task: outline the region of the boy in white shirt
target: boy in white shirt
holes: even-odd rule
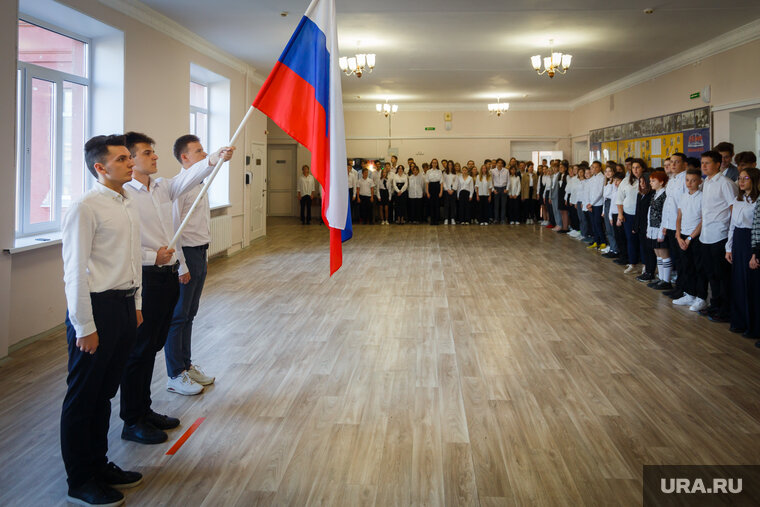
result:
[[[310,173],[310,169],[308,165],[304,165],[302,168],[302,174],[299,178],[297,192],[297,198],[300,203],[300,217],[302,225],[309,225],[311,221],[311,209],[312,201],[315,196],[316,186],[314,177]]]
[[[681,253],[681,273],[679,273],[684,293],[682,297],[674,300],[673,304],[681,306],[688,306],[691,311],[700,311],[706,306],[707,290],[707,281],[702,272],[697,270],[697,265],[699,257],[700,242],[698,237],[701,231],[702,221],[702,212],[701,208],[702,192],[698,189],[702,181],[700,170],[688,169],[685,175],[685,180],[687,191],[679,197],[676,224],[676,237]]]

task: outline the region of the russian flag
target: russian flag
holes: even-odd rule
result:
[[[322,216],[330,231],[330,276],[342,266],[342,242],[352,237],[346,162],[345,134],[335,8],[334,0],[313,0],[276,64],[253,102],[253,106],[260,110],[297,141],[311,151],[311,171],[324,189]]]

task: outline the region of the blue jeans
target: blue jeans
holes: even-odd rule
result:
[[[640,258],[639,235],[633,232],[633,229],[635,225],[636,217],[635,215],[624,213],[624,220],[623,224],[627,242],[628,258],[629,263],[634,265],[639,263]]]
[[[193,247],[183,247],[183,251],[190,276],[190,281],[186,284],[180,284],[179,298],[175,307],[168,336],[165,345],[165,358],[169,377],[176,377],[191,366],[191,346],[192,324],[199,307],[199,303],[207,272],[207,253],[208,245]]]
[[[508,197],[506,191],[506,187],[495,187],[494,192],[494,221],[497,223],[506,221],[507,201]]]

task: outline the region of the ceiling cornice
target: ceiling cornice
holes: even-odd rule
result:
[[[260,85],[264,82],[263,78],[256,73],[256,69],[247,63],[223,51],[203,38],[161,13],[136,0],[99,0],[99,2],[148,26],[225,65],[243,74],[247,74],[250,79]]]
[[[569,103],[572,110],[584,105],[650,80],[678,69],[698,62],[709,57],[756,40],[760,38],[760,18],[749,23],[666,59],[592,91]]]
[[[399,111],[478,111],[487,112],[486,100],[482,103],[409,103],[399,102]],[[510,102],[510,107],[506,114],[508,115],[510,111],[570,111],[569,103],[561,102]],[[344,103],[344,111],[376,111],[375,102],[369,103],[362,103]]]

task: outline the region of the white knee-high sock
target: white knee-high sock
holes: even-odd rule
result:
[[[657,259],[657,268],[658,278],[661,280],[665,280],[663,277],[663,269],[662,267],[663,263],[663,259],[659,256],[655,259]]]
[[[672,261],[669,257],[665,259],[662,259],[662,264],[660,268],[661,269],[660,274],[661,274],[660,278],[666,282],[670,282],[670,278],[672,266]]]

